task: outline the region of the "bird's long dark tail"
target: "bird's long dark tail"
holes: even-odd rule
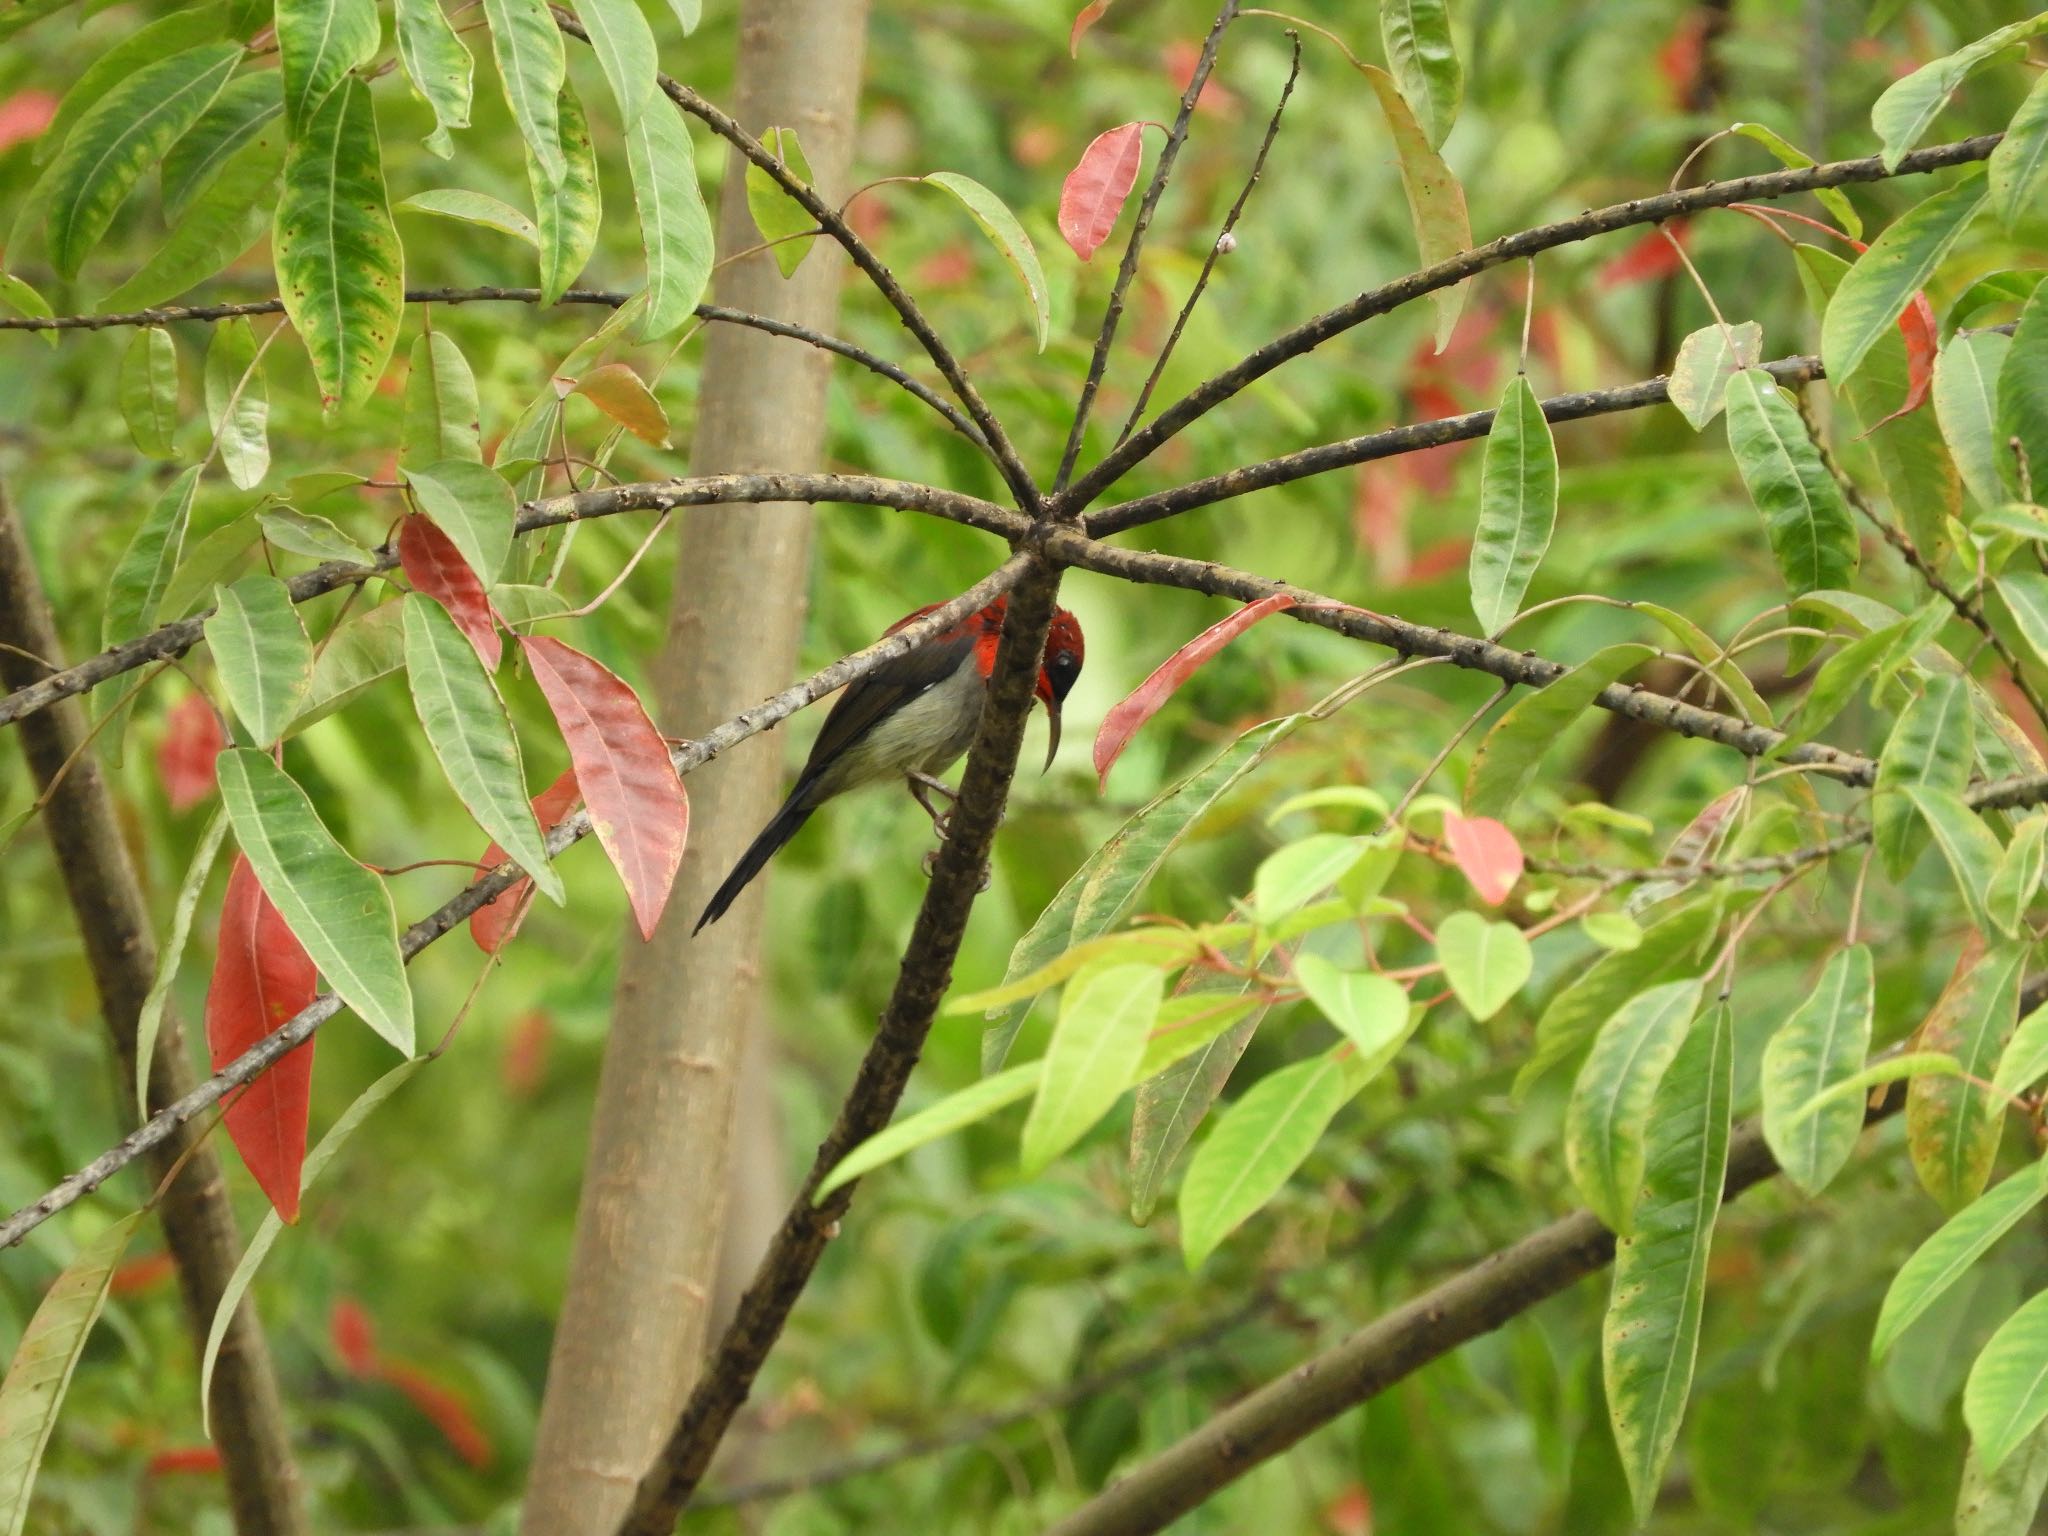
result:
[[[758,875],[772,856],[794,837],[820,803],[812,794],[813,785],[800,781],[779,809],[741,856],[730,873],[708,902],[693,931],[693,935],[724,915],[746,885]]]

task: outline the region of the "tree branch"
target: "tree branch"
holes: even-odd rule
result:
[[[990,450],[980,430],[958,408],[893,363],[846,340],[774,317],[712,304],[699,304],[694,312],[700,320],[742,326],[801,341],[854,362],[898,385],[932,408],[985,453]],[[92,331],[120,327],[158,326],[186,322],[211,323],[234,318],[283,313],[282,300],[276,297],[259,300],[188,306],[164,306],[136,311],[45,317],[0,316],[0,331]],[[406,303],[457,305],[480,302],[510,302],[541,305],[542,293],[539,288],[488,286],[406,290]],[[605,290],[569,289],[555,303],[559,305],[592,305],[617,308],[633,297],[630,293]]]
[[[1054,483],[1055,494],[1064,489],[1070,479],[1081,448],[1097,391],[1105,377],[1109,356],[1152,218],[1167,186],[1179,152],[1188,135],[1194,111],[1219,52],[1224,33],[1236,17],[1239,0],[1224,0],[1204,41],[1175,118],[1133,222],[1107,304]]]
[[[22,730],[21,744],[37,785],[50,795],[47,823],[55,860],[79,929],[103,1018],[121,1067],[117,1091],[127,1099],[137,1078],[138,1023],[158,966],[147,903],[97,759],[89,750],[84,722],[76,706],[43,715]],[[239,1536],[299,1536],[306,1529],[301,1486],[266,1337],[251,1300],[243,1299],[228,1325],[210,1398],[230,1506]],[[164,1194],[158,1213],[167,1246],[175,1260],[189,1327],[196,1343],[204,1342],[242,1248],[215,1147],[183,1132],[166,1138],[149,1159],[150,1176],[160,1183],[182,1157],[191,1163]],[[14,684],[33,677],[61,656],[61,642],[20,523],[0,485],[0,678]],[[168,1012],[161,1023],[147,1072],[149,1102],[165,1105],[191,1090],[192,1076],[179,1019]]]
[[[99,1187],[108,1178],[174,1136],[179,1128],[258,1075],[310,1037],[342,1008],[338,998],[327,992],[203,1083],[164,1107],[135,1131],[0,1223],[0,1249],[14,1246],[43,1221]],[[694,740],[684,742],[670,753],[679,773],[685,775],[739,742],[774,726],[807,705],[862,676],[1019,585],[1031,563],[1028,556],[1014,556],[972,588],[909,625],[840,660]],[[407,928],[400,938],[400,951],[408,961],[523,878],[517,866],[506,862]],[[587,811],[578,811],[547,834],[546,846],[551,859],[589,834],[591,827]]]
[[[1138,1536],[1158,1530],[1310,1433],[1469,1340],[1495,1329],[1610,1263],[1616,1240],[1589,1212],[1580,1211],[1553,1223],[1438,1285],[1215,1415],[1194,1433],[1145,1462],[1050,1529],[1049,1536]],[[1759,1128],[1751,1125],[1732,1138],[1725,1182],[1726,1197],[1733,1198],[1779,1171]],[[1894,1113],[1903,1096],[1894,1095],[1869,1117],[1873,1122]]]
[[[824,502],[890,507],[925,512],[1015,541],[1029,531],[1030,521],[1015,511],[965,494],[913,483],[860,475],[766,473],[685,478],[591,490],[529,502],[520,509],[514,528],[517,534],[626,512],[729,503]],[[183,654],[202,639],[204,621],[215,611],[208,607],[0,697],[0,726],[10,725],[65,697],[82,693],[113,677],[156,660]],[[397,567],[397,552],[388,545],[376,549],[374,566],[331,561],[289,579],[286,587],[295,604],[360,581]]]
[[[1294,328],[1201,385],[1160,414],[1062,492],[1058,500],[1062,511],[1085,506],[1116,480],[1197,419],[1291,359],[1368,320],[1496,266],[1605,233],[1736,202],[1776,199],[1803,191],[1923,173],[1986,159],[2002,136],[1988,135],[1911,152],[1890,172],[1877,157],[1760,174],[1628,201],[1549,225],[1506,236],[1365,293]]]
[[[1058,572],[1026,556],[1027,573],[1012,592],[989,694],[927,895],[920,908],[888,1005],[839,1114],[723,1338],[649,1471],[642,1479],[617,1536],[669,1536],[729,1425],[852,1200],[857,1180],[812,1203],[821,1180],[853,1147],[888,1126],[943,997],[975,897],[986,878],[988,851],[1004,810],[1041,663],[1058,583]]]

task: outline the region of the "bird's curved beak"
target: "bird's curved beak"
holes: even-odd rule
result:
[[[1056,699],[1047,699],[1047,705],[1049,722],[1048,747],[1043,772],[1048,772],[1052,766],[1058,750],[1061,738],[1061,705]]]

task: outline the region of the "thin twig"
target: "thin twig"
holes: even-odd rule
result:
[[[1292,50],[1289,72],[1245,184],[1227,214],[1216,240],[1210,245],[1197,278],[1115,441],[1120,445],[1135,429],[1196,307],[1202,297],[1219,258],[1233,248],[1235,228],[1257,185],[1299,76],[1302,53],[1299,35],[1290,31]]]
[[[1224,33],[1237,16],[1238,0],[1224,0],[1204,41],[1176,115],[1134,219],[1098,334],[1054,483],[1055,499],[1067,488],[1081,450],[1094,400],[1106,373],[1110,353],[1153,215],[1170,179],[1179,152],[1188,135],[1194,112],[1218,54]],[[1073,507],[1085,506],[1085,501],[1075,501]]]

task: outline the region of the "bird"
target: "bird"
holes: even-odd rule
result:
[[[832,707],[792,790],[705,906],[692,935],[724,915],[738,895],[827,799],[867,785],[901,778],[944,837],[946,817],[932,802],[933,793],[953,801],[956,793],[937,777],[968,750],[979,724],[1007,608],[1007,596],[994,601],[849,684]],[[1034,695],[1047,705],[1050,725],[1046,766],[1049,770],[1060,743],[1061,706],[1081,673],[1085,644],[1079,622],[1067,609],[1054,610]],[[918,608],[889,627],[884,636],[895,633],[940,605]]]

